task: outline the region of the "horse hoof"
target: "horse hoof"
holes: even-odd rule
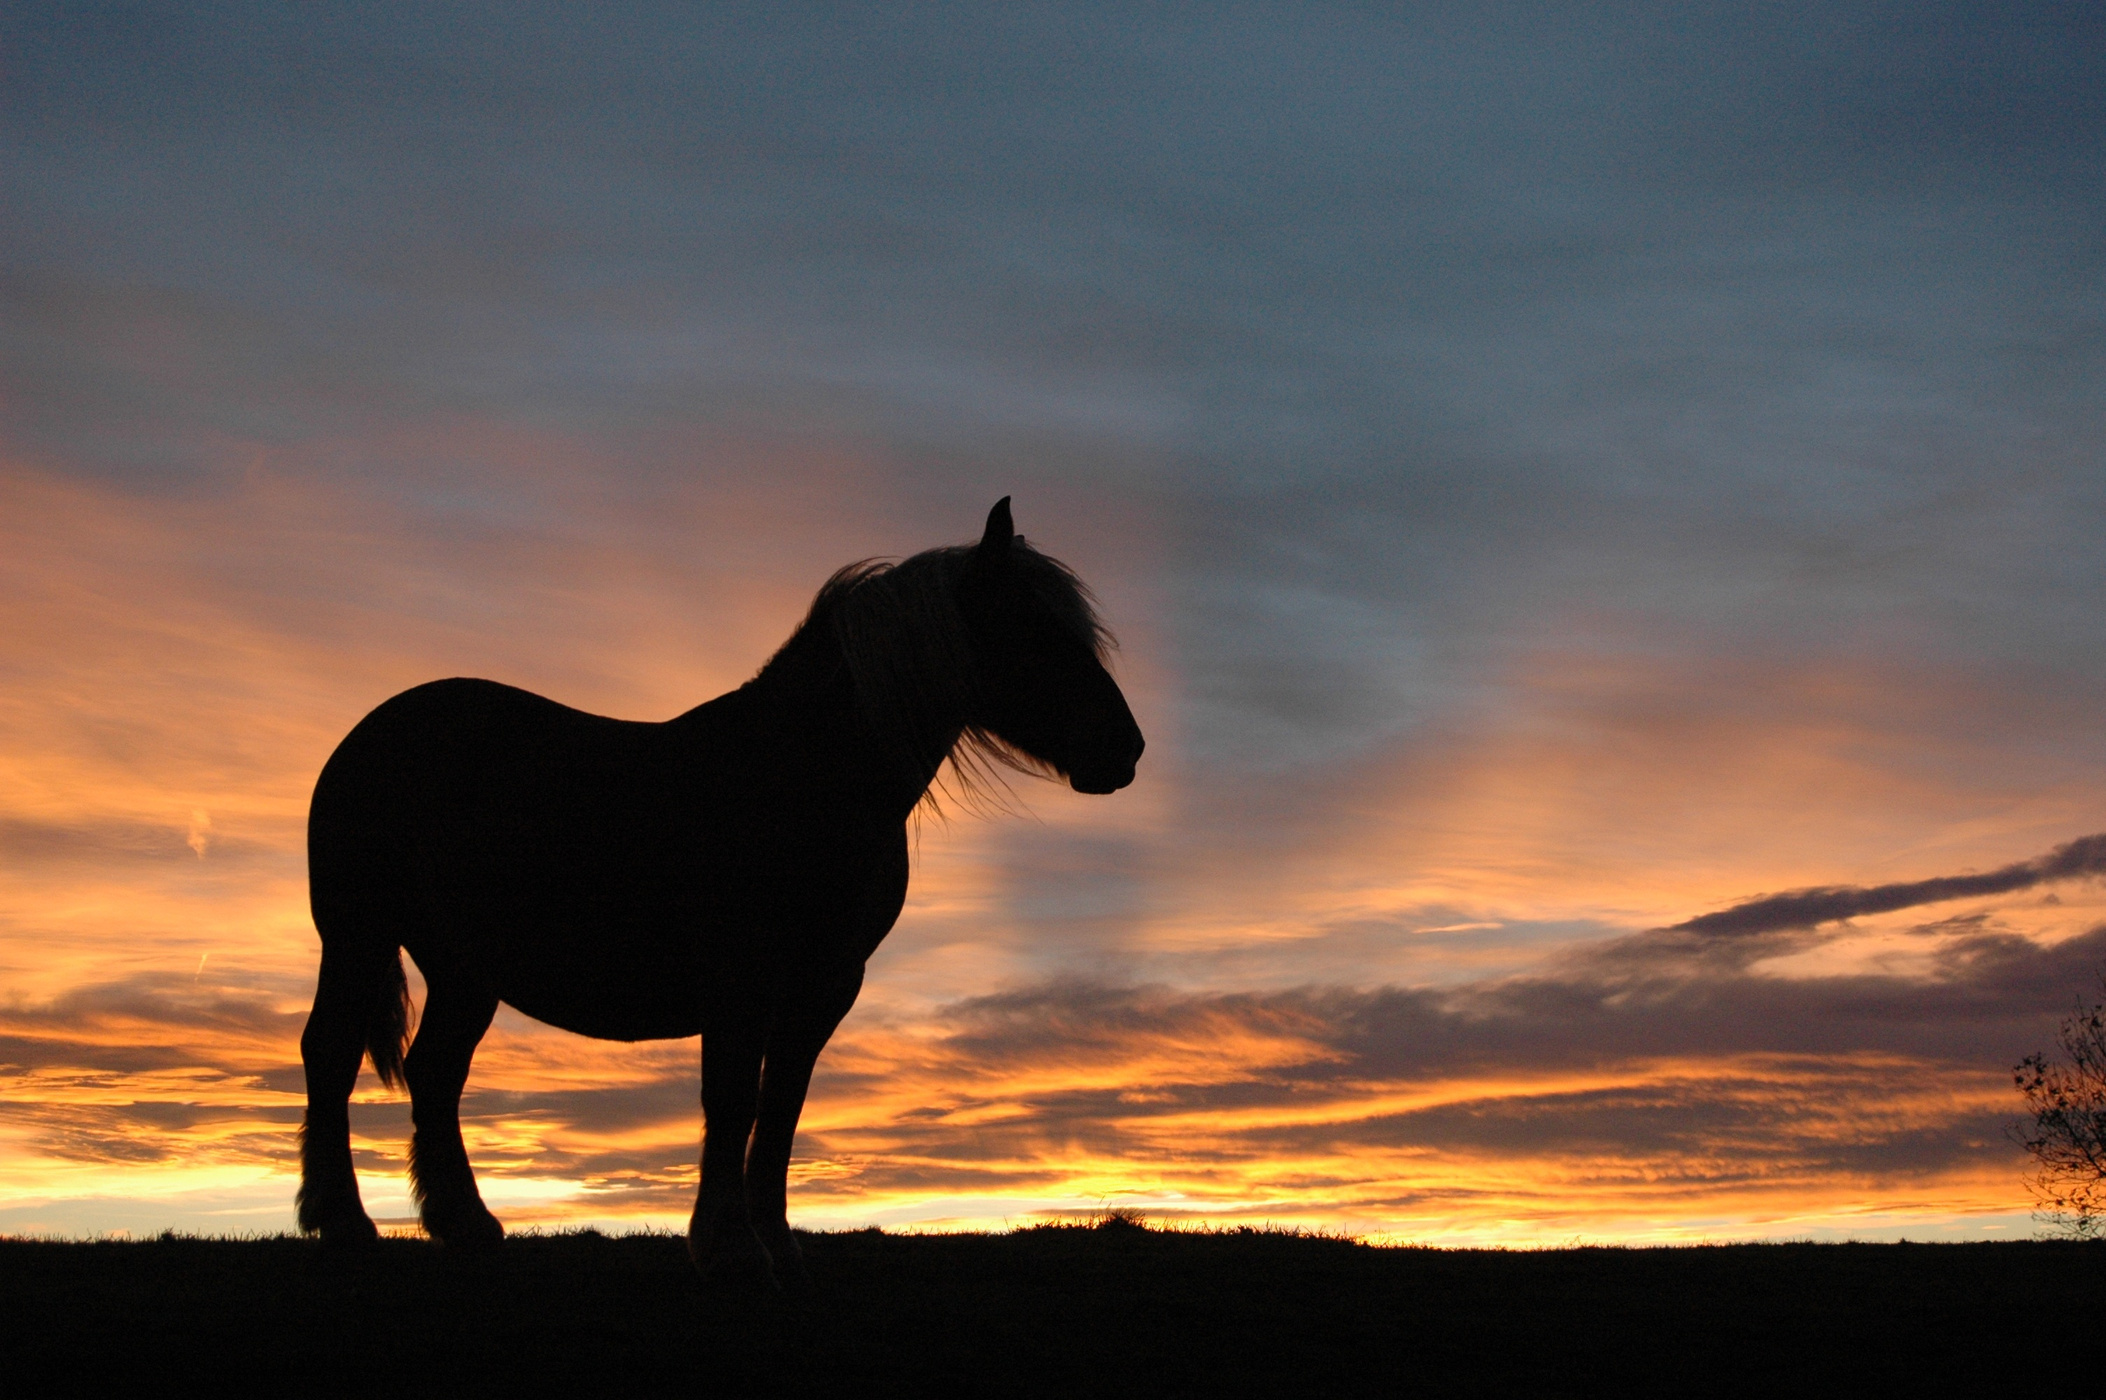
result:
[[[496,1249],[504,1240],[504,1231],[500,1222],[486,1210],[478,1215],[446,1222],[442,1224],[427,1220],[424,1224],[427,1234],[436,1245],[453,1252],[478,1253]]]
[[[361,1213],[355,1216],[340,1217],[310,1228],[307,1232],[318,1237],[324,1249],[332,1252],[359,1250],[375,1244],[379,1238],[377,1228],[370,1218]]]

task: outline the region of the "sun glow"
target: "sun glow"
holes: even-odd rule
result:
[[[1172,742],[1132,792],[1103,803],[1025,784],[1026,816],[925,824],[910,907],[820,1070],[793,1170],[793,1220],[810,1227],[985,1228],[1131,1205],[1164,1222],[1295,1224],[1388,1240],[1512,1244],[2006,1228],[2027,1206],[1997,1121],[2013,1108],[2000,1064],[1962,1061],[1928,1033],[1913,1051],[1717,1032],[1739,997],[1881,979],[1879,996],[1954,985],[1965,959],[2081,941],[2106,915],[2092,885],[1871,918],[1708,978],[1621,939],[1761,889],[1861,874],[2006,861],[2063,837],[2090,794],[2041,786],[1988,823],[1923,777],[1868,762],[1847,701],[1878,677],[1799,676],[1804,709],[1837,711],[1782,732],[1727,713],[1661,726],[1644,698],[1679,681],[1546,652],[1511,689],[1535,705],[1338,773],[1334,823],[1276,831],[1191,807]],[[0,1011],[0,1229],[286,1228],[302,1092],[296,1044],[315,970],[301,837],[307,787],[338,735],[387,692],[440,673],[494,673],[589,706],[663,716],[738,682],[799,614],[797,589],[616,564],[612,522],[582,516],[577,537],[454,545],[420,537],[382,503],[311,485],[292,463],[258,463],[221,499],[143,506],[19,467],[7,473],[1,570],[15,678],[0,701],[0,783],[10,876],[0,895],[8,996]],[[506,1010],[476,1059],[466,1134],[492,1206],[512,1224],[678,1225],[695,1189],[697,1044],[608,1045],[558,1033]],[[354,1106],[354,1147],[374,1214],[404,1229],[406,1105],[367,1080]],[[530,461],[563,447],[445,425],[433,442]],[[1143,711],[1173,710],[1175,677],[1136,656],[1123,672]],[[1824,835],[1795,834],[1783,816],[1808,789],[1835,793]],[[1943,814],[1933,846],[1895,854],[1899,807]],[[718,584],[707,650],[664,640]],[[1696,807],[1669,772],[1739,792],[1735,811]],[[667,509],[684,530],[716,515],[691,501]],[[264,560],[301,587],[249,588]]]

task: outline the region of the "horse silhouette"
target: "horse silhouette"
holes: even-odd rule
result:
[[[994,763],[1063,777],[1080,793],[1110,793],[1131,783],[1145,741],[1103,660],[1110,638],[1076,575],[1014,534],[1007,497],[992,509],[980,542],[841,568],[821,587],[803,624],[747,684],[664,723],[630,722],[588,714],[509,686],[472,678],[437,681],[394,696],[365,717],[335,749],[316,783],[308,829],[311,906],[323,947],[317,992],[301,1044],[307,1087],[298,1224],[333,1244],[374,1238],[354,1177],[346,1107],[363,1059],[412,1096],[411,1184],[425,1230],[446,1246],[494,1245],[504,1231],[482,1202],[461,1137],[457,1110],[473,1055],[501,1000],[546,1023],[591,1037],[625,1041],[702,1036],[703,1152],[688,1251],[708,1276],[798,1278],[803,1270],[786,1219],[786,1177],[796,1127],[817,1057],[860,991],[866,962],[901,913],[909,877],[906,825],[947,757],[969,778]],[[401,949],[415,958],[429,991],[414,1037]]]

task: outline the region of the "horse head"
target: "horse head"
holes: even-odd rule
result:
[[[970,724],[1062,775],[1078,793],[1109,794],[1132,783],[1145,741],[1120,689],[1101,659],[1109,638],[1096,621],[1084,588],[1064,566],[1033,549],[1015,531],[1007,496],[991,510],[982,539],[967,555],[959,598],[981,679]]]

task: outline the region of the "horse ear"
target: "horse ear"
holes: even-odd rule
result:
[[[988,517],[983,535],[976,552],[983,561],[993,564],[1007,560],[1015,535],[1010,506],[1011,497],[1005,496],[995,504]]]

